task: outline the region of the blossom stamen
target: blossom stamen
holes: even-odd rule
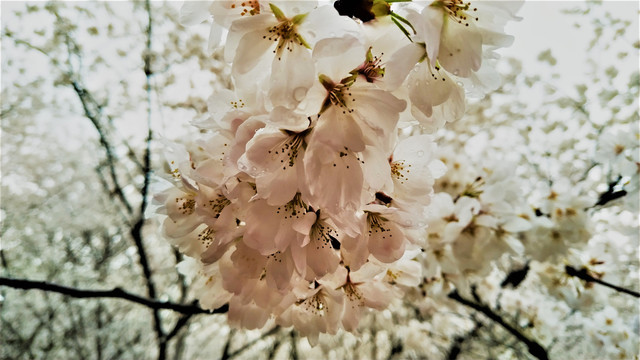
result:
[[[465,26],[469,26],[469,20],[473,20],[477,21],[480,19],[476,16],[470,16],[466,11],[477,12],[477,8],[471,8],[471,2],[466,3],[461,0],[447,0],[437,3],[442,7],[449,18],[456,22],[460,24],[464,24]]]

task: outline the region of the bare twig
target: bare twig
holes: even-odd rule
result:
[[[447,360],[456,360],[460,353],[461,352],[463,343],[468,340],[473,338],[477,335],[479,331],[484,325],[483,323],[474,318],[475,322],[475,325],[473,329],[464,335],[456,336],[454,339],[452,344],[447,353]]]
[[[640,298],[640,293],[632,290],[615,285],[609,283],[594,277],[590,275],[587,269],[583,268],[579,270],[571,266],[565,266],[565,271],[568,275],[579,278],[586,281],[596,283],[608,287],[617,291],[631,295]]]
[[[185,314],[179,318],[174,327],[165,337],[166,342],[170,341],[173,337],[177,335],[184,326],[187,325],[192,316],[192,314]]]
[[[540,344],[524,335],[513,326],[509,324],[499,315],[495,313],[492,309],[485,305],[480,303],[477,303],[462,297],[458,294],[457,290],[452,291],[454,292],[449,293],[448,297],[483,314],[500,325],[506,330],[527,346],[529,353],[538,359],[543,360],[549,360],[547,352]]]
[[[230,359],[241,354],[243,352],[251,347],[260,341],[276,333],[280,330],[280,326],[275,326],[268,331],[264,333],[258,338],[255,339],[247,343],[241,348],[233,352],[229,353],[226,359]]]
[[[34,281],[23,279],[16,279],[0,277],[0,286],[5,286],[13,288],[26,290],[35,289],[51,292],[58,293],[76,298],[111,298],[122,299],[143,305],[152,309],[165,309],[174,311],[179,313],[195,315],[200,314],[212,314],[225,313],[229,310],[227,304],[211,311],[201,308],[194,304],[187,305],[160,301],[153,299],[145,298],[125,291],[120,288],[116,288],[109,290],[99,290],[81,289],[69,287],[41,281]]]
[[[295,330],[290,331],[291,344],[291,348],[290,353],[291,360],[298,360],[299,358],[297,346],[297,336]]]
[[[140,194],[142,198],[137,219],[131,230],[131,234],[138,252],[140,264],[142,268],[146,284],[148,296],[155,299],[157,294],[143,240],[142,231],[145,221],[144,214],[147,206],[151,167],[150,158],[150,144],[152,139],[151,116],[151,107],[150,78],[152,74],[150,68],[151,57],[150,57],[152,33],[152,17],[150,1],[145,0],[145,9],[147,14],[148,24],[146,31],[146,48],[144,56],[144,71],[146,79],[147,93],[147,134],[143,165],[144,182]],[[162,321],[158,309],[154,309],[153,314],[154,328],[158,342],[158,359],[162,360],[166,359],[167,338],[162,327]]]
[[[119,183],[115,168],[115,155],[114,157],[112,146],[108,140],[99,118],[100,116],[100,107],[90,94],[79,82],[75,80],[71,80],[70,84],[76,93],[82,105],[85,115],[92,123],[98,133],[100,143],[104,149],[109,167],[109,172],[111,180],[113,183],[113,189],[111,190],[123,204],[130,215],[133,211],[133,208],[124,194],[122,187]],[[73,77],[70,73],[69,78],[73,79]]]

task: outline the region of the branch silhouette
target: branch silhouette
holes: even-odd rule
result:
[[[23,279],[15,279],[4,277],[0,277],[0,286],[5,286],[17,289],[30,290],[35,289],[50,292],[58,293],[76,298],[111,298],[122,299],[142,305],[152,309],[163,310],[161,309],[171,310],[183,314],[191,315],[204,314],[216,314],[225,313],[229,310],[227,304],[221,307],[213,310],[207,310],[200,307],[196,303],[188,304],[182,304],[160,301],[139,296],[119,288],[115,288],[110,290],[102,290],[80,289],[51,283],[43,281],[35,281]]]
[[[517,338],[517,339],[525,344],[530,354],[540,360],[548,360],[549,358],[546,350],[540,344],[524,335],[513,326],[506,322],[501,316],[497,314],[489,307],[481,303],[472,301],[464,298],[455,290],[448,294],[448,297],[483,314],[500,325],[506,330]]]
[[[640,298],[640,293],[635,291],[612,284],[599,279],[589,274],[588,270],[585,267],[579,270],[571,266],[565,266],[565,271],[568,275],[579,278],[585,281],[590,282],[596,283],[610,288],[620,292],[624,293]]]

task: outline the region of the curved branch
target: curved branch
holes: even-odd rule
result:
[[[596,283],[610,288],[620,292],[624,293],[640,298],[640,293],[632,290],[615,285],[609,283],[594,277],[589,274],[587,269],[583,268],[579,270],[571,266],[565,266],[565,271],[568,275],[579,278],[585,281],[590,282]]]
[[[142,297],[128,292],[120,288],[115,288],[111,290],[101,290],[79,289],[50,283],[42,281],[34,281],[23,279],[15,279],[4,277],[0,277],[0,286],[5,286],[13,288],[27,290],[36,289],[45,291],[58,293],[76,298],[111,298],[122,299],[143,305],[152,309],[165,309],[174,311],[179,313],[192,315],[203,314],[213,314],[226,313],[228,310],[228,305],[223,305],[222,307],[212,310],[203,309],[195,304],[181,304],[169,302],[165,302]]]
[[[549,358],[546,350],[540,344],[524,335],[514,327],[506,322],[499,315],[492,311],[492,309],[485,305],[480,303],[477,303],[462,297],[458,294],[457,289],[448,294],[448,297],[483,314],[500,325],[506,330],[526,345],[530,354],[540,360],[548,360]]]

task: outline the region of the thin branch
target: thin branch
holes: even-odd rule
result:
[[[589,274],[587,269],[583,268],[579,270],[571,266],[567,265],[565,268],[566,273],[571,276],[579,278],[586,281],[596,283],[608,287],[617,291],[631,295],[640,298],[640,293],[635,291],[612,284],[596,278]]]
[[[260,337],[253,340],[247,343],[241,348],[233,352],[229,353],[226,359],[230,359],[240,354],[258,342],[276,333],[280,330],[280,326],[277,325],[265,333],[263,333]]]
[[[145,212],[147,205],[147,198],[150,179],[150,145],[152,137],[151,118],[151,105],[150,82],[151,72],[150,67],[151,59],[150,55],[152,34],[152,15],[151,11],[150,0],[145,0],[145,6],[148,22],[146,30],[146,47],[144,57],[144,71],[146,79],[147,93],[147,134],[143,168],[144,182],[140,194],[142,198],[137,219],[131,230],[131,234],[138,252],[140,264],[142,268],[147,289],[147,293],[150,298],[155,299],[157,295],[155,284],[153,280],[150,266],[143,241],[142,231],[145,221]],[[158,309],[154,309],[153,314],[154,329],[158,340],[158,359],[162,360],[166,359],[167,338],[162,327],[162,321]]]
[[[457,289],[448,294],[448,297],[462,304],[482,313],[486,316],[500,325],[519,340],[527,346],[529,353],[538,359],[543,360],[548,360],[549,358],[547,352],[540,344],[524,335],[514,327],[503,320],[501,316],[492,311],[492,309],[485,305],[480,303],[477,303],[462,297],[458,294]]]
[[[98,133],[100,143],[104,149],[109,167],[110,176],[113,183],[113,188],[112,192],[116,194],[127,210],[130,215],[134,210],[126,197],[118,180],[115,168],[115,157],[113,153],[112,147],[107,138],[99,119],[100,110],[100,105],[96,103],[87,90],[75,80],[71,80],[70,84],[76,93],[82,105],[85,115],[92,123]],[[91,106],[95,106],[98,111],[92,111]],[[68,77],[72,78],[71,73]]]
[[[291,348],[290,352],[291,360],[298,360],[299,358],[297,346],[297,336],[295,330],[292,330],[290,333],[291,344]]]
[[[229,350],[231,345],[232,339],[235,333],[235,329],[230,329],[229,334],[225,343],[222,354],[220,358],[222,360],[228,360],[229,358]]]
[[[501,284],[502,288],[509,286],[515,289],[525,280],[528,273],[530,269],[529,262],[528,260],[523,268],[517,269],[512,270],[505,278]]]
[[[185,314],[179,318],[174,327],[165,337],[165,341],[168,342],[179,333],[180,330],[186,325],[187,325],[192,316],[192,314]]]
[[[461,352],[463,343],[468,340],[473,338],[477,335],[479,331],[484,325],[483,323],[474,318],[475,322],[474,328],[465,335],[456,336],[447,354],[447,360],[456,360],[460,353]]]
[[[41,281],[34,281],[23,279],[15,279],[4,277],[0,277],[0,286],[5,286],[17,289],[29,290],[34,289],[58,293],[76,298],[111,298],[122,299],[143,305],[152,309],[165,309],[174,311],[179,313],[195,315],[198,314],[214,314],[225,313],[229,310],[227,304],[211,311],[201,308],[194,304],[187,305],[160,301],[153,299],[146,298],[130,293],[119,288],[115,288],[111,290],[99,290],[81,289],[69,287]]]

